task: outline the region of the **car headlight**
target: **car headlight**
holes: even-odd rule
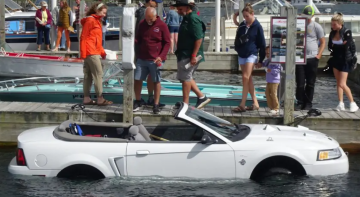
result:
[[[336,149],[322,150],[318,151],[317,160],[318,161],[330,160],[339,158],[343,155],[342,154],[339,148],[334,148]]]

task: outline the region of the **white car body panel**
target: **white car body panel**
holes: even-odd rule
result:
[[[31,129],[23,132],[18,137],[18,148],[23,148],[27,166],[17,166],[15,158],[11,160],[8,169],[11,174],[34,175],[42,175],[48,177],[57,176],[60,171],[71,165],[84,164],[92,166],[100,171],[105,177],[120,176],[150,176],[173,177],[210,178],[223,178],[228,179],[249,178],[257,165],[262,161],[273,156],[285,156],[293,159],[302,165],[308,175],[319,176],[347,173],[349,168],[348,158],[336,140],[322,133],[310,130],[305,127],[294,127],[260,124],[244,124],[251,129],[250,133],[244,138],[234,142],[214,130],[205,124],[185,114],[189,107],[185,103],[175,117],[199,127],[218,139],[218,143],[207,145],[197,141],[184,142],[170,141],[125,141],[110,142],[66,141],[58,139],[53,134],[56,126]],[[317,161],[319,150],[335,149],[339,148],[342,154],[340,158],[323,161]],[[217,117],[206,112],[200,111],[212,117]]]
[[[151,176],[174,177],[185,177],[208,178],[217,178],[234,179],[235,177],[234,150],[227,144],[220,144],[206,145],[199,143],[174,143],[170,142],[148,143],[143,143],[129,142],[127,150],[127,167],[128,175],[133,176]]]

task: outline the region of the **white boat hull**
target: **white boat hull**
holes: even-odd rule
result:
[[[20,58],[14,57],[0,56],[0,77],[42,77],[46,76],[53,77],[83,77],[83,63],[81,62],[53,61],[51,60],[43,60],[27,58]]]

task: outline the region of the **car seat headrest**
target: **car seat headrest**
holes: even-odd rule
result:
[[[131,126],[129,130],[130,135],[133,136],[137,135],[139,132],[139,128],[136,126]]]
[[[138,116],[137,116],[135,117],[134,118],[134,125],[138,125],[142,124],[142,118]]]

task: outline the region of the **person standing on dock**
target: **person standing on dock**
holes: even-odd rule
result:
[[[314,21],[312,21],[315,11],[312,6],[309,5],[304,8],[302,15],[308,18],[308,22],[306,36],[306,65],[296,65],[295,76],[296,74],[296,95],[297,103],[295,106],[294,110],[307,110],[312,108],[312,104],[314,92],[317,73],[319,61],[321,59],[325,46],[325,36],[324,31],[321,25]],[[318,41],[320,41],[320,46],[319,48]]]
[[[240,105],[233,109],[234,112],[244,112],[248,110],[259,110],[259,104],[255,94],[255,90],[253,82],[252,73],[255,63],[260,67],[265,57],[265,50],[266,44],[263,29],[261,25],[254,15],[254,11],[250,3],[247,3],[245,7],[243,8],[242,13],[245,20],[242,22],[240,24],[235,20],[236,24],[239,24],[239,25],[235,39],[235,49],[238,54],[238,62],[241,68],[242,74],[243,90],[242,95],[242,99]],[[249,92],[251,96],[253,101],[252,106],[247,107],[246,105],[248,94]],[[235,13],[236,19],[240,12]],[[259,60],[257,59],[259,54]]]
[[[143,5],[138,9],[136,10],[135,15],[136,19],[135,28],[135,33],[136,35],[138,31],[138,27],[140,23],[145,17],[145,12],[146,8],[151,7],[156,8],[158,5],[158,3],[162,3],[162,0],[146,0],[146,1],[145,5]],[[143,99],[142,102],[143,105],[152,106],[154,105],[154,89],[153,82],[151,76],[148,76],[147,79],[148,99],[146,103]],[[136,43],[135,46],[135,63],[138,55],[139,47]],[[165,105],[161,103],[159,103],[160,108],[164,107]]]
[[[354,101],[350,88],[346,85],[348,75],[353,69],[353,65],[356,64],[356,59],[352,58],[356,56],[356,47],[353,40],[351,30],[346,28],[344,25],[343,15],[341,13],[337,13],[332,17],[331,22],[331,28],[332,30],[329,36],[328,47],[332,57],[328,60],[328,65],[333,68],[333,70],[337,83],[337,91],[339,100],[339,104],[336,108],[337,111],[345,111],[345,107],[343,101],[343,95],[344,91],[350,102],[350,112],[356,112],[359,108]]]
[[[77,30],[78,41],[79,40],[80,40],[79,30],[80,10],[80,0],[75,0],[76,4],[77,5],[72,8],[75,10],[75,20],[73,24],[73,28],[76,30]],[[85,2],[85,7],[84,11],[87,12],[88,8]]]
[[[66,0],[61,0],[60,5],[59,16],[57,26],[58,28],[56,45],[54,49],[51,51],[58,51],[58,46],[59,48],[61,38],[62,36],[62,32],[65,31],[66,38],[67,44],[67,51],[70,52],[70,34],[69,27],[72,27],[73,21],[72,12],[69,6],[68,5]]]
[[[178,8],[178,14],[183,17],[179,30],[177,50],[175,52],[177,59],[177,79],[182,83],[183,93],[183,102],[189,104],[189,98],[191,89],[197,96],[197,102],[195,106],[197,108],[202,108],[206,106],[211,100],[204,95],[199,89],[194,79],[193,78],[193,74],[198,67],[201,62],[205,61],[203,49],[203,42],[205,34],[206,29],[205,25],[196,13],[192,11],[193,7],[190,3],[194,1],[191,0],[178,0],[175,5],[171,5]],[[192,65],[186,69],[186,64],[190,63]],[[202,59],[197,59],[200,55]]]
[[[134,89],[135,93],[136,100],[134,102],[133,110],[135,111],[139,110],[142,105],[141,92],[144,80],[149,76],[154,86],[154,98],[153,113],[157,115],[160,111],[159,103],[161,86],[160,82],[161,78],[159,67],[161,67],[163,63],[166,59],[170,46],[170,34],[166,24],[160,18],[157,14],[156,9],[152,7],[148,7],[145,11],[145,20],[140,21],[138,32],[136,33],[135,42],[139,47],[139,52],[137,56],[136,66],[134,79],[135,79]]]
[[[81,20],[81,24],[83,28],[80,38],[80,52],[81,56],[80,58],[84,59],[84,80],[83,85],[84,97],[83,101],[84,105],[95,105],[104,106],[114,103],[105,99],[102,94],[103,92],[103,67],[100,58],[104,59],[106,58],[106,54],[102,46],[101,39],[102,41],[102,29],[101,20],[106,14],[107,10],[107,6],[102,3],[95,3],[91,7],[86,14],[86,17]],[[91,100],[90,96],[90,92],[93,80],[94,80],[95,91],[97,96],[97,102]]]
[[[45,42],[46,48],[49,52],[50,50],[50,32],[52,21],[52,16],[50,12],[47,8],[48,6],[47,2],[43,1],[41,3],[41,8],[37,10],[35,15],[36,19],[35,21],[36,23],[38,35],[37,41],[38,47],[37,51],[39,51],[42,49],[41,48],[43,37],[45,38]]]
[[[58,30],[57,26],[59,17],[59,11],[60,7],[59,9],[60,2],[58,2],[58,5],[51,11],[53,24],[53,28],[55,28],[55,32],[59,31]],[[60,44],[60,48],[58,50],[64,51],[66,50],[65,41],[66,43],[65,33],[66,32],[62,31],[61,41]]]
[[[174,54],[174,46],[176,49],[178,38],[178,34],[180,23],[181,25],[182,18],[177,12],[175,7],[171,6],[170,5],[170,9],[167,15],[166,19],[166,23],[169,29],[171,38],[171,42],[169,54]]]

